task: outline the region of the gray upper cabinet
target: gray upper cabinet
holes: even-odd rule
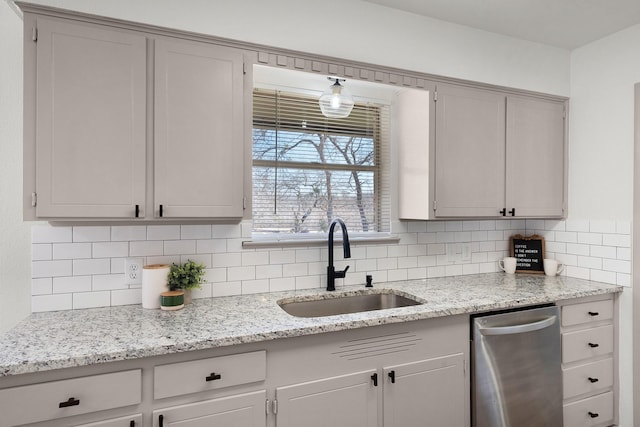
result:
[[[478,218],[503,217],[524,217],[557,218],[565,216],[566,190],[565,165],[565,102],[560,100],[511,95],[496,91],[438,85],[435,106],[435,158],[433,170],[433,218],[473,217]]]
[[[565,131],[564,104],[560,102],[509,96],[507,100],[506,157],[506,206],[515,216],[536,217],[562,217],[564,213],[565,189],[565,150],[564,137]]]
[[[434,176],[435,184],[434,211],[436,217],[486,217],[497,216],[504,204],[505,148],[505,99],[504,95],[489,91],[444,85],[438,85],[435,117],[435,167]]]
[[[243,56],[240,51],[205,43],[157,39],[155,43],[155,113],[154,128],[155,150],[154,154],[155,178],[154,210],[157,216],[168,217],[243,217]]]
[[[145,201],[146,87],[146,40],[144,36],[93,25],[85,25],[37,17],[37,40],[25,40],[36,45],[36,112],[35,185],[34,204],[36,217],[64,218],[93,217],[130,218],[135,217],[136,205],[142,207]]]
[[[136,28],[128,29],[93,23],[46,17],[26,13],[25,19],[25,219],[77,220],[185,218],[238,219],[243,217],[244,179],[244,58],[243,51],[213,44],[147,33]]]

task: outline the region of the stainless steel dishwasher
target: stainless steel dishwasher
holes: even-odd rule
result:
[[[556,306],[543,307],[496,314],[480,315],[472,317],[472,350],[473,354],[472,405],[473,427],[559,427],[563,426],[562,395],[561,349],[559,325],[559,312]]]

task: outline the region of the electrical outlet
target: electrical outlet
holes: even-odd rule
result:
[[[142,284],[142,278],[143,258],[125,258],[125,284]]]

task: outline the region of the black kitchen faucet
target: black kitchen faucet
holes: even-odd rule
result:
[[[343,271],[336,271],[333,262],[334,231],[336,223],[340,225],[342,232],[343,239],[342,242],[343,246],[344,258],[350,258],[350,245],[346,226],[343,220],[339,218],[335,218],[330,225],[328,235],[328,260],[329,264],[327,268],[327,291],[335,291],[335,278],[344,278],[349,267],[348,265]]]

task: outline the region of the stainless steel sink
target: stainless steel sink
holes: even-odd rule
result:
[[[278,305],[286,312],[292,316],[309,318],[310,317],[320,317],[387,309],[419,305],[424,303],[416,298],[407,294],[402,295],[396,291],[380,289],[373,292],[370,291],[357,294],[352,293],[338,294],[325,294],[325,298],[308,300],[307,297],[285,299],[278,301]]]

